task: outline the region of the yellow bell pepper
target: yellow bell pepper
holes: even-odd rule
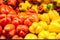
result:
[[[31,4],[27,1],[26,0],[24,4],[23,2],[18,5],[22,7],[19,7],[20,10],[26,10],[31,7]]]
[[[43,3],[39,6],[42,6],[45,12],[49,11],[47,9],[47,4]]]
[[[53,10],[53,12],[56,16],[57,17],[59,18],[59,13],[55,10]]]
[[[60,8],[60,0],[57,0],[57,6],[59,6]]]
[[[37,39],[37,36],[34,34],[30,33],[26,35],[24,39]]]
[[[60,24],[58,22],[52,21],[49,26],[48,29],[48,31],[53,32],[59,33],[60,31]]]
[[[37,34],[43,30],[44,30],[43,27],[40,26],[39,23],[35,22],[29,27],[29,31],[32,33],[33,33]]]
[[[48,13],[48,15],[51,20],[55,20],[59,18],[59,13],[58,12],[54,10],[50,10]]]
[[[60,33],[58,33],[56,37],[56,39],[60,39]]]
[[[29,31],[32,33],[37,33],[35,31],[38,24],[39,23],[35,22],[29,27]]]
[[[43,29],[47,30],[48,26],[46,22],[42,21],[40,21],[39,24]]]
[[[48,39],[56,39],[56,36],[57,34],[53,32],[51,34],[50,32],[47,38]]]
[[[49,32],[44,30],[45,31],[41,31],[38,35],[38,39],[45,38],[47,38],[49,34]]]
[[[32,8],[30,9],[34,9],[36,12],[37,14],[38,12],[38,10],[37,5],[32,5]]]
[[[20,8],[19,6],[19,10],[26,10],[26,6],[23,2],[19,4]]]
[[[44,28],[42,26],[38,25],[37,26],[35,30],[36,34],[40,33],[43,29],[44,31]]]
[[[25,6],[28,8],[30,8],[32,4],[31,4],[27,1],[25,1]]]
[[[50,22],[50,21],[49,17],[47,13],[43,13],[45,14],[40,15],[42,14],[38,14],[39,19],[42,21],[48,22],[46,23],[49,24]]]
[[[54,20],[60,24],[60,17],[56,20]]]

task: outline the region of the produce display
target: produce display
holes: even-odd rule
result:
[[[60,39],[60,0],[0,0],[0,39],[8,39],[6,38],[15,39]]]

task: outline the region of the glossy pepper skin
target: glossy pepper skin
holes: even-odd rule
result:
[[[38,35],[38,39],[44,39],[48,37],[49,33],[48,31],[42,30]]]
[[[4,27],[3,34],[5,35],[9,38],[15,35],[15,26],[12,24],[8,24]],[[8,34],[7,35],[7,33],[8,33]]]
[[[6,36],[2,35],[1,34],[0,39],[6,39]]]
[[[54,32],[59,33],[60,32],[59,28],[60,30],[60,24],[58,22],[54,21],[52,21],[49,26],[48,29],[49,32]],[[52,30],[51,31],[51,29],[52,29]]]
[[[37,39],[37,36],[34,34],[30,33],[26,35],[24,39]]]
[[[44,25],[39,24],[38,22],[34,22],[29,28],[29,30],[32,34],[33,33],[37,34],[46,28],[43,27],[47,25],[44,23]]]
[[[0,6],[0,13],[3,14],[9,14],[11,10],[12,10],[14,9],[10,6],[3,4]]]
[[[17,32],[19,36],[24,37],[29,31],[28,27],[25,25],[18,25],[16,29],[16,33]]]
[[[0,36],[2,32],[2,26],[0,26]]]
[[[47,39],[45,38],[50,39],[56,39],[56,35],[58,35],[54,32],[51,32],[43,30],[44,31],[41,31],[38,35],[38,39]]]
[[[51,20],[55,20],[59,18],[59,13],[55,10],[50,10],[48,13],[48,15]]]
[[[12,2],[12,0],[8,0],[8,5],[11,5],[12,7],[16,7],[16,4],[17,0],[13,0]]]
[[[60,34],[59,32],[56,36],[57,39],[60,39]]]
[[[38,16],[39,20],[44,21],[48,24],[50,23],[50,19],[48,14],[46,13],[42,14],[38,14]]]
[[[17,35],[15,35],[11,38],[14,39],[23,39],[23,38]]]
[[[7,4],[7,0],[0,0],[0,5],[5,4]]]

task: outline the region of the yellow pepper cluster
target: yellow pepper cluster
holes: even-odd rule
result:
[[[58,21],[60,21],[60,20],[57,21],[57,20],[51,22],[49,25],[45,21],[35,22],[29,27],[29,30],[31,33],[30,37],[28,33],[25,38],[28,38],[29,37],[29,39],[31,38],[32,39],[33,38],[33,39],[60,39],[60,23]],[[33,36],[32,34],[34,34]],[[34,35],[36,35],[34,36]],[[35,37],[35,36],[37,36]],[[32,36],[32,37],[31,37]]]
[[[59,13],[55,10],[50,10],[48,13],[38,14],[39,19],[42,21],[44,21],[48,24],[50,24],[50,22],[56,20],[60,18]]]
[[[40,22],[35,22],[29,27],[29,31],[33,34],[35,35],[36,34],[37,39],[60,39],[60,17],[58,12],[54,10],[50,10],[48,13],[38,14],[39,19],[40,17]],[[27,34],[26,39],[28,36]],[[34,39],[35,39],[35,38],[34,37]]]
[[[35,22],[29,27],[29,31],[32,33],[36,33],[37,34],[43,30],[46,30],[48,25],[47,24],[46,22],[42,21],[40,22]]]

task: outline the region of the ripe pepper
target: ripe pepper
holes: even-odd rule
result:
[[[10,7],[12,6],[4,5],[3,3],[0,7],[0,13],[3,14],[9,14],[10,11],[14,9]]]
[[[50,10],[48,13],[48,15],[51,20],[55,20],[59,18],[59,13],[55,10]]]
[[[0,5],[3,4],[7,4],[7,0],[0,0]]]
[[[24,2],[26,3],[23,2],[19,4],[19,10],[22,10],[27,11],[27,8],[28,10],[31,6],[31,4],[27,1]]]
[[[50,32],[54,32],[59,33],[60,31],[60,24],[58,22],[54,21],[52,21],[48,27],[48,31]]]
[[[37,39],[37,36],[34,34],[30,33],[26,35],[24,39]]]
[[[8,5],[10,5],[14,7],[16,7],[16,4],[17,0],[8,0]]]
[[[29,31],[28,27],[25,25],[18,25],[16,29],[16,33],[17,32],[19,36],[23,37],[26,36],[26,35]]]
[[[47,30],[48,26],[46,22],[42,21],[40,21],[39,24],[43,29]]]
[[[60,39],[60,34],[59,32],[56,36],[57,39]]]
[[[6,32],[3,32],[6,36],[7,37],[9,38],[15,35],[15,26],[12,24],[8,24],[4,27],[4,31]]]
[[[29,31],[32,33],[33,33],[37,34],[43,30],[44,30],[42,26],[41,26],[36,22],[35,22],[29,27]]]
[[[57,34],[53,32],[51,34],[50,32],[47,38],[48,39],[56,39],[56,36]]]
[[[48,37],[49,33],[50,32],[44,30],[42,31],[38,34],[38,38],[41,39],[42,38],[46,39]]]
[[[50,23],[50,19],[47,13],[43,13],[45,14],[38,14],[39,20],[44,21],[48,24]]]

